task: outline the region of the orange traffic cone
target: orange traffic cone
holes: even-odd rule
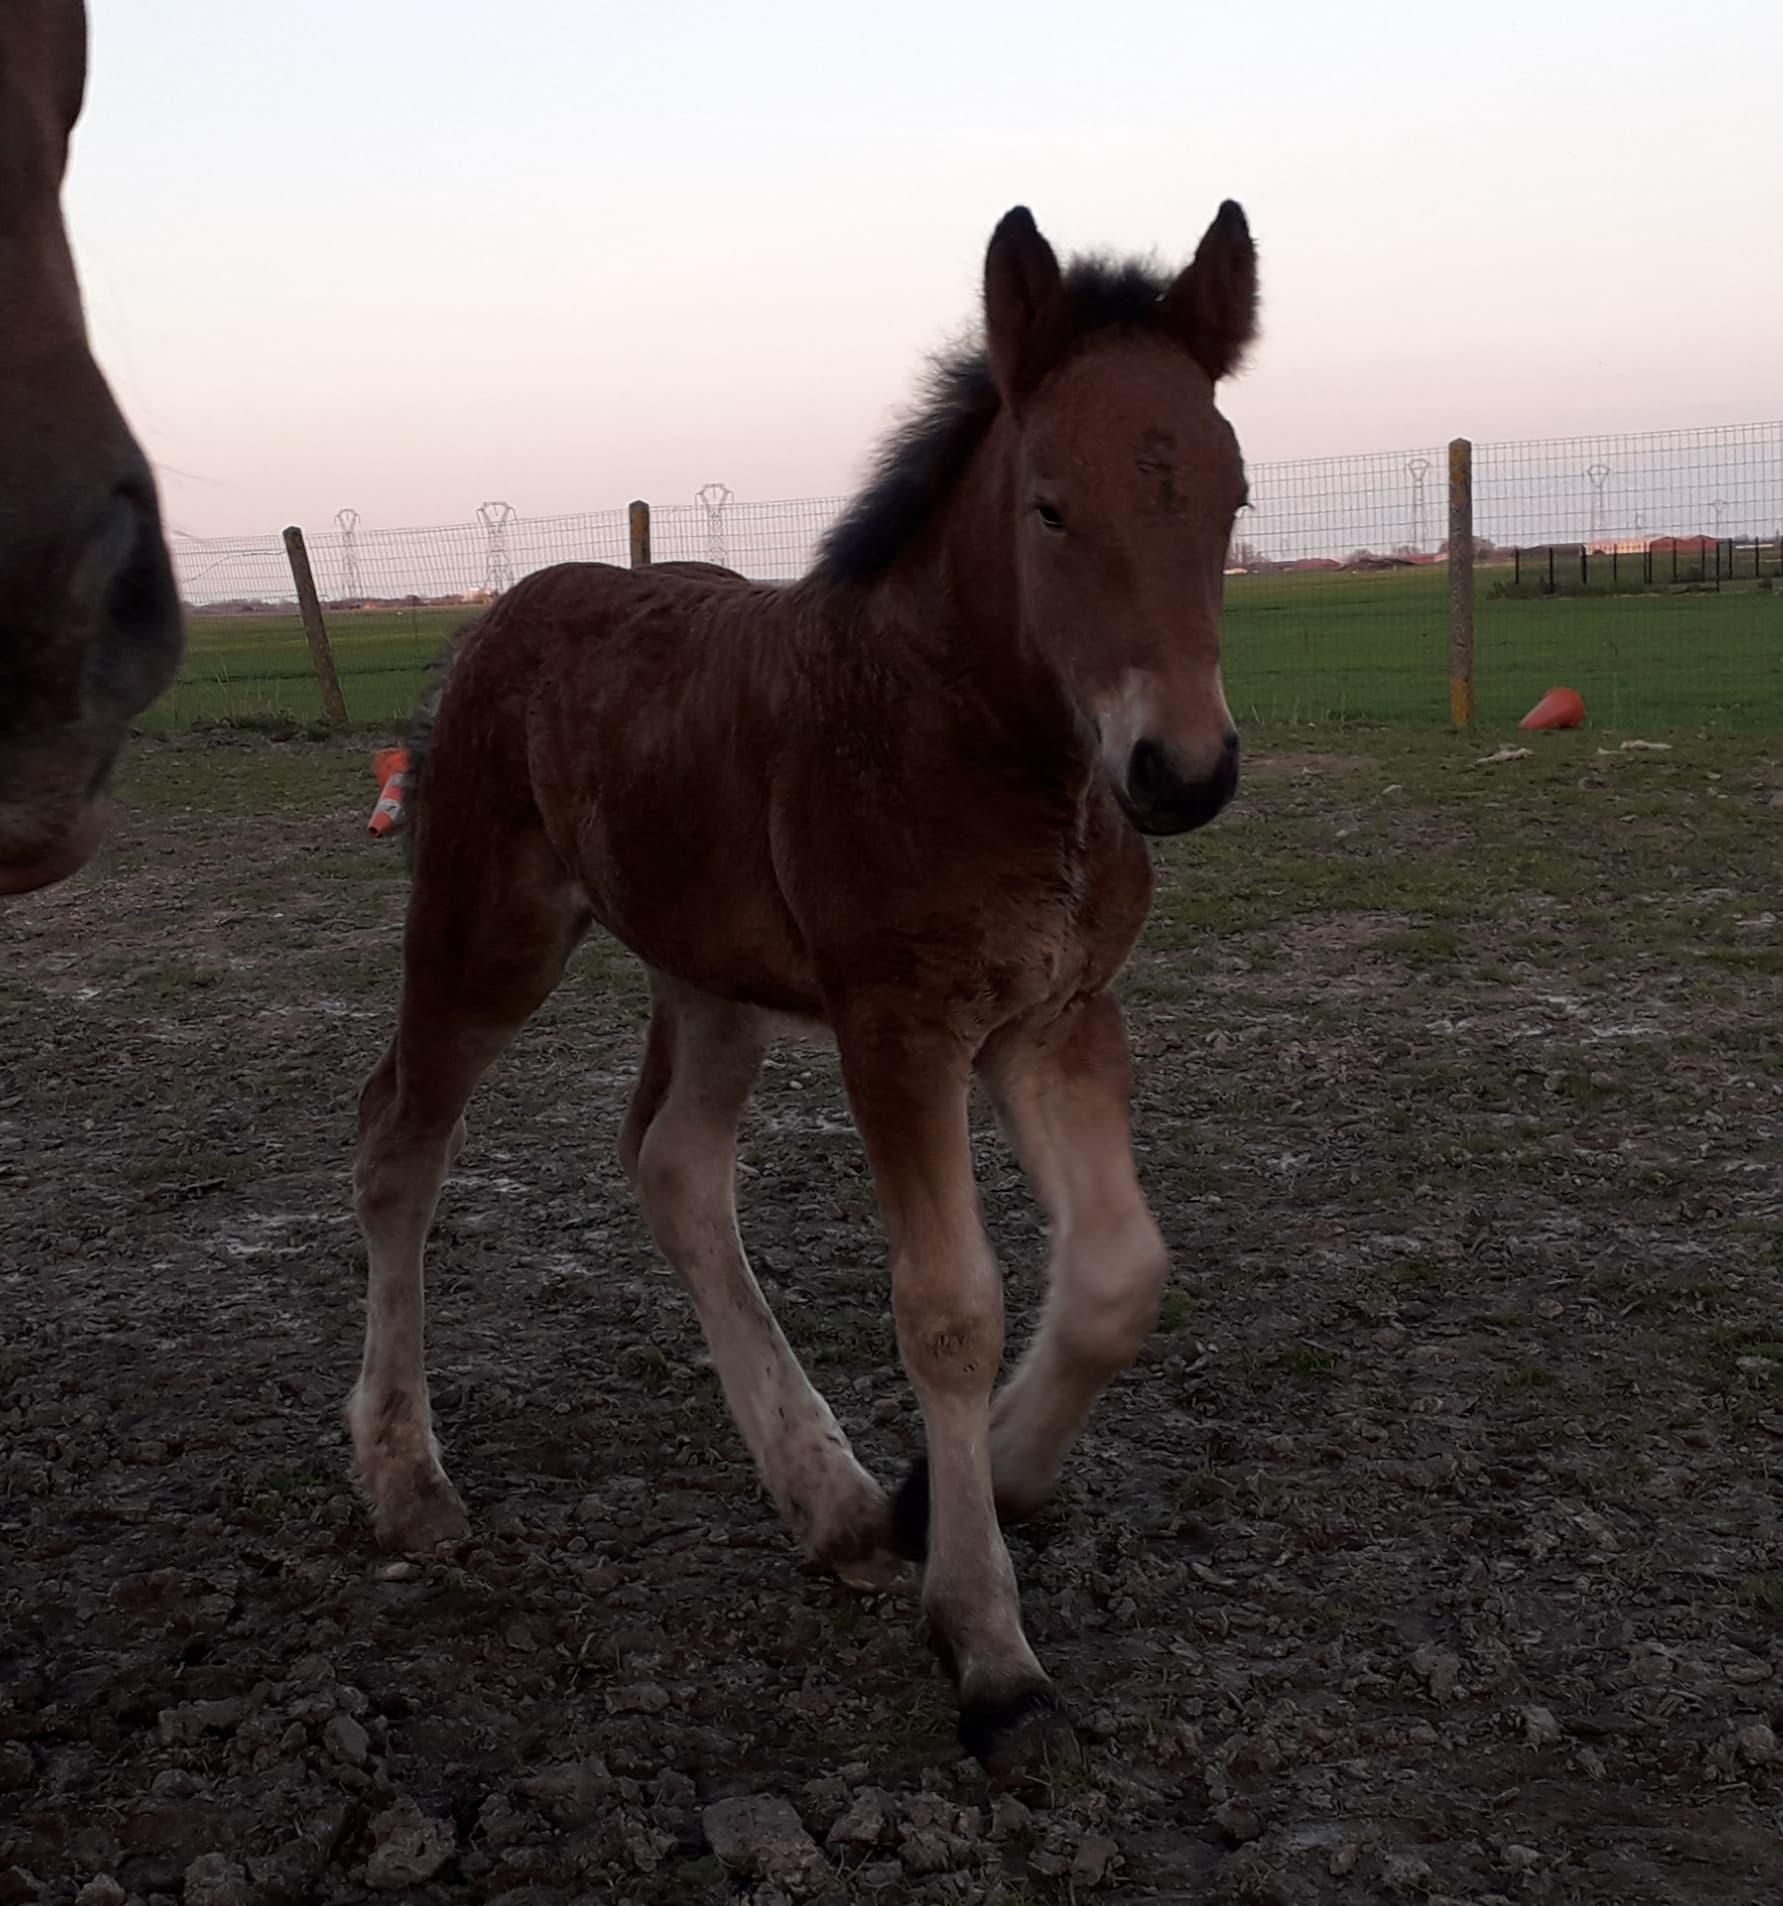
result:
[[[404,793],[408,783],[408,756],[405,749],[390,747],[375,752],[374,769],[380,785],[380,795],[369,822],[368,831],[375,836],[384,835],[396,825],[401,816]]]
[[[1518,725],[1525,730],[1576,728],[1583,723],[1585,712],[1583,701],[1576,691],[1565,687],[1556,687],[1547,692]]]

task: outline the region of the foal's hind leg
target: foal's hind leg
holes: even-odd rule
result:
[[[999,1116],[1050,1221],[1053,1237],[1047,1301],[1031,1344],[992,1406],[990,1440],[993,1483],[1000,1518],[1014,1521],[1036,1510],[1049,1496],[1066,1455],[1109,1381],[1132,1362],[1153,1324],[1168,1268],[1165,1246],[1139,1186],[1130,1140],[1128,1048],[1118,1006],[1110,994],[1082,997],[1052,1022],[1004,1029],[986,1046],[978,1064]],[[900,1491],[895,1509],[901,1549],[920,1556],[927,1538],[929,1479],[926,1463],[918,1463]]]
[[[627,1116],[622,1148],[655,1240],[692,1298],[730,1408],[773,1501],[810,1556],[847,1577],[877,1583],[878,1571],[861,1567],[889,1549],[889,1506],[881,1486],[861,1467],[825,1401],[807,1379],[750,1271],[737,1228],[734,1190],[736,1134],[766,1043],[760,1015],[652,974],[653,1009],[644,1069]]]
[[[587,919],[585,903],[539,831],[528,829],[491,844],[476,862],[454,858],[445,842],[423,833],[404,945],[404,982],[396,1035],[362,1091],[355,1175],[356,1208],[368,1248],[367,1326],[361,1375],[345,1409],[358,1473],[372,1502],[377,1538],[384,1547],[423,1552],[468,1533],[463,1508],[442,1466],[432,1428],[424,1355],[423,1248],[446,1173],[463,1141],[463,1110],[479,1078],[556,984]]]

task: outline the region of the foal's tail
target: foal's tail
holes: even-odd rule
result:
[[[439,707],[449,684],[452,664],[464,637],[485,618],[478,616],[465,621],[451,631],[444,649],[426,666],[433,679],[410,718],[405,741],[408,757],[407,778],[401,815],[395,831],[402,835],[405,863],[411,875],[414,869],[419,811]]]

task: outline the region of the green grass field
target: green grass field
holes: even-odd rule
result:
[[[1783,729],[1783,594],[1747,581],[1711,591],[1521,599],[1493,598],[1492,584],[1510,573],[1486,566],[1478,576],[1477,683],[1481,721],[1515,720],[1552,685],[1577,688],[1593,723],[1612,729],[1709,727],[1753,731]],[[1446,574],[1435,567],[1358,573],[1314,572],[1229,578],[1225,635],[1227,692],[1241,722],[1443,722],[1448,718]],[[321,705],[300,623],[295,616],[194,617],[181,680],[145,719],[145,728],[165,733],[211,723],[298,727],[320,719]],[[353,723],[376,731],[399,728],[421,692],[425,667],[469,610],[449,608],[334,614],[328,621],[339,674]]]
[[[171,733],[212,723],[248,727],[308,724],[322,719],[321,700],[301,622],[295,613],[189,617],[187,655],[176,685],[150,710],[141,725],[150,732]],[[460,607],[329,614],[329,636],[349,713],[354,724],[378,730],[400,727],[420,696],[428,663],[442,651],[452,630],[476,612]]]
[[[1482,566],[1476,580],[1476,683],[1480,719],[1487,724],[1518,719],[1550,687],[1563,684],[1580,692],[1592,722],[1611,728],[1708,726],[1759,731],[1783,728],[1783,596],[1749,582],[1708,592],[1494,599],[1491,586],[1510,570]],[[1228,696],[1241,720],[1322,722],[1337,719],[1442,723],[1448,720],[1447,578],[1443,567],[1356,573],[1314,572],[1230,578],[1224,638]]]

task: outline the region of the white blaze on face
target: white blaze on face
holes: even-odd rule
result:
[[[1153,731],[1153,682],[1149,672],[1135,669],[1124,672],[1112,694],[1105,698],[1096,709],[1095,717],[1104,772],[1116,788],[1125,788],[1134,746]]]
[[[1173,723],[1152,671],[1132,669],[1122,674],[1114,690],[1101,700],[1094,711],[1103,769],[1117,787],[1126,785],[1134,748],[1144,739],[1163,745],[1188,773],[1213,773],[1233,724],[1219,669],[1216,665],[1192,724]]]

